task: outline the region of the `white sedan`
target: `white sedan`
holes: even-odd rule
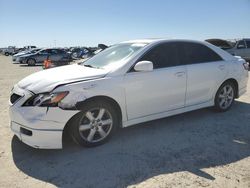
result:
[[[136,124],[206,107],[214,106],[217,111],[223,112],[229,110],[235,100],[247,91],[248,70],[248,64],[242,59],[234,56],[208,43],[189,40],[169,40],[159,39],[157,40],[140,40],[124,42],[112,46],[83,63],[56,68],[35,73],[23,79],[13,87],[10,98],[10,110],[11,128],[21,141],[35,148],[57,149],[62,148],[62,138],[65,131],[69,132],[75,142],[81,145],[90,147],[99,145],[107,141],[118,127],[126,127]]]

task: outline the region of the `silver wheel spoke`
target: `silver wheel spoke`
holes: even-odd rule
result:
[[[92,141],[94,136],[96,132],[96,130],[95,129],[91,129],[89,134],[87,138],[87,139],[90,143]]]
[[[86,124],[84,125],[80,125],[79,128],[80,131],[83,131],[91,129],[91,125],[90,124]]]
[[[222,99],[220,102],[220,106],[223,107],[223,104],[226,102],[225,99]]]
[[[94,121],[95,119],[90,111],[89,110],[86,114],[86,116],[90,121]]]
[[[82,139],[88,142],[93,143],[97,143],[102,140],[106,138],[110,133],[113,127],[113,122],[111,113],[105,108],[96,107],[96,108],[89,109],[86,113],[84,113],[79,123],[79,132]]]
[[[223,93],[224,95],[228,92],[227,91],[226,85],[223,89]]]
[[[228,99],[231,99],[229,100],[233,99],[233,96],[228,96]]]
[[[231,95],[232,89],[230,86],[227,92],[228,96],[230,93]]]
[[[108,125],[112,123],[112,120],[110,119],[105,120],[101,121],[102,125]]]
[[[105,112],[105,109],[101,108],[98,115],[96,119],[97,119],[101,120]]]
[[[220,98],[224,98],[224,95],[220,94],[219,97]]]
[[[104,131],[102,127],[99,127],[98,131],[101,137],[105,137],[107,133]]]

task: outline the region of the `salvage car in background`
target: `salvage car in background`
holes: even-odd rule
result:
[[[19,57],[26,55],[35,53],[41,50],[41,48],[35,48],[31,50],[28,50],[22,51],[12,56],[12,61],[15,62],[17,61],[15,60]]]
[[[73,60],[74,59],[78,59],[82,58],[90,53],[92,52],[87,48],[85,47],[77,47],[75,48],[71,48],[69,52],[67,53],[70,53]]]
[[[244,94],[247,90],[248,73],[247,69],[248,64],[242,59],[233,56],[223,50],[208,43],[188,40],[141,40],[125,42],[112,46],[83,63],[66,66],[37,72],[23,79],[12,88],[10,99],[10,112],[11,128],[15,135],[23,142],[35,148],[62,148],[62,134],[68,131],[75,142],[81,145],[90,147],[99,145],[107,141],[115,132],[118,127],[124,127],[189,111],[212,106],[218,111],[225,112],[231,108],[235,99]]]
[[[235,56],[239,56],[246,60],[250,62],[250,39],[244,39],[237,41],[235,45],[233,45],[235,46],[229,49],[227,49],[228,52]]]
[[[10,46],[6,48],[2,48],[1,51],[1,53],[5,55],[6,56],[12,55],[16,53],[18,49],[14,46]]]
[[[55,62],[61,62],[65,64],[70,64],[68,63],[72,60],[70,56],[67,52],[62,49],[53,48],[49,48],[47,49],[43,49],[35,53],[23,55],[24,56],[17,57],[16,61],[21,63],[23,64],[27,64],[30,66],[38,65],[39,64],[43,64],[43,62],[49,58],[51,60]]]
[[[87,59],[94,56],[95,55],[100,52],[109,47],[104,44],[98,44],[98,47],[79,47],[71,48],[69,52],[67,53],[70,53],[73,60],[74,59]]]
[[[231,54],[235,56],[239,56],[246,60],[246,61],[250,61],[250,39],[246,39],[236,40],[235,42],[227,41],[229,40],[215,39],[207,39],[209,40],[205,40],[208,42],[225,50]]]

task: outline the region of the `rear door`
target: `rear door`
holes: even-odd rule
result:
[[[219,84],[223,81],[225,77],[227,72],[227,68],[224,60],[216,53],[208,47],[200,43],[186,42],[180,42],[178,47],[179,51],[179,56],[181,57],[181,61],[183,65],[187,65],[187,88],[185,106],[195,105],[207,102],[213,99],[214,91],[218,84]]]

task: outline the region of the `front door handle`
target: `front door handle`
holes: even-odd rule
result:
[[[185,72],[178,72],[174,74],[176,75],[174,76],[181,77],[185,75]]]

